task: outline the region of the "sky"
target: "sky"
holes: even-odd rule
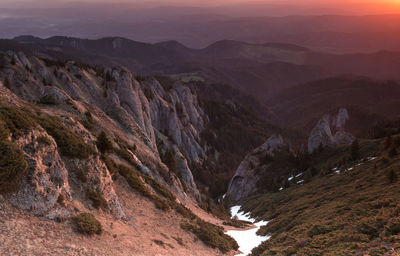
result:
[[[141,6],[150,7],[165,5],[185,6],[208,7],[235,6],[250,6],[266,4],[277,5],[282,5],[284,9],[288,6],[296,7],[297,6],[301,9],[307,8],[310,10],[315,10],[315,14],[336,14],[335,11],[339,14],[343,13],[366,14],[400,13],[400,0],[78,0],[0,0],[0,7],[19,8],[54,7],[73,6],[73,5],[86,3],[93,4],[103,3],[115,5],[118,5],[122,3],[129,3],[137,7]]]

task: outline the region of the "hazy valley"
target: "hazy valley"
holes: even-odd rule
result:
[[[280,12],[279,16],[258,16],[255,5],[232,5],[228,8],[216,7],[165,6],[99,5],[92,10],[72,4],[67,8],[0,8],[0,91],[0,255],[7,255],[233,255],[360,255],[400,255],[399,163],[400,159],[400,53],[398,33],[400,22],[398,14],[357,15],[353,13],[334,15],[314,15],[307,8],[264,5],[271,13]]]

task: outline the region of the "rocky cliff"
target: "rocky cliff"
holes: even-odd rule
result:
[[[278,135],[273,135],[261,146],[246,156],[244,160],[240,164],[235,173],[230,183],[226,194],[230,200],[237,201],[247,196],[256,191],[258,183],[260,179],[260,168],[267,168],[268,162],[264,159],[272,158],[281,150],[282,150],[287,146],[284,142],[282,136]]]
[[[1,86],[1,103],[7,108],[11,106],[35,111],[38,116],[48,115],[59,118],[60,124],[71,132],[72,136],[78,136],[94,150],[94,154],[84,159],[65,156],[55,138],[56,134],[49,134],[47,129],[40,122],[22,136],[11,135],[10,140],[23,150],[28,167],[18,189],[9,200],[20,208],[38,215],[52,217],[69,215],[68,205],[81,197],[87,189],[98,191],[106,201],[107,209],[118,218],[125,218],[124,211],[113,188],[112,170],[101,158],[95,142],[99,133],[104,130],[110,139],[115,150],[111,157],[117,163],[132,165],[143,173],[152,177],[157,181],[167,186],[178,195],[185,199],[190,197],[200,200],[200,195],[188,163],[200,163],[206,155],[200,144],[200,135],[207,121],[207,117],[199,105],[196,95],[187,87],[166,78],[158,80],[151,78],[138,80],[131,72],[121,67],[93,67],[72,61],[64,62],[48,59],[44,56],[27,56],[22,52],[0,53],[0,81],[5,81]],[[78,186],[71,185],[71,180],[80,177],[73,174],[84,171],[86,184]],[[173,169],[162,161],[165,152],[173,152],[172,157],[176,163]],[[63,198],[66,207],[60,207],[59,198]]]
[[[325,115],[317,124],[312,131],[308,139],[308,152],[313,153],[317,149],[322,146],[323,147],[336,144],[339,145],[346,144],[350,144],[354,140],[354,136],[349,133],[345,132],[345,127],[346,121],[350,118],[347,109],[341,108],[336,115]]]
[[[348,111],[342,107],[336,115],[325,115],[316,125],[308,138],[308,152],[301,148],[294,153],[289,144],[279,135],[273,135],[261,146],[246,156],[237,169],[235,174],[231,180],[227,192],[229,199],[233,201],[238,201],[257,191],[275,192],[294,182],[294,177],[300,178],[297,180],[303,182],[306,177],[305,172],[309,170],[309,175],[315,175],[314,170],[309,160],[311,154],[318,149],[331,145],[337,145],[350,144],[355,137],[345,131],[345,125],[349,117]]]

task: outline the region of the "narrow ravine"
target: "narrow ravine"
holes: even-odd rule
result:
[[[252,249],[256,247],[264,241],[268,240],[271,236],[258,236],[256,233],[260,227],[265,225],[269,222],[263,221],[256,222],[256,220],[250,217],[248,212],[246,215],[244,212],[239,212],[241,206],[235,206],[230,209],[232,218],[236,216],[240,220],[247,221],[252,223],[257,227],[247,230],[231,230],[226,232],[226,234],[234,238],[237,242],[239,246],[239,250],[243,253],[235,255],[238,256],[244,256],[250,253]]]

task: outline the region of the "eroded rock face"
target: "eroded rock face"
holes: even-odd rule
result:
[[[273,157],[278,150],[285,146],[283,138],[279,135],[273,135],[261,146],[248,155],[246,157],[240,164],[233,177],[231,180],[226,194],[231,201],[237,201],[248,196],[256,190],[257,182],[259,178],[256,174],[256,170],[260,165],[262,161],[266,156]]]
[[[200,145],[200,134],[204,128],[207,118],[197,101],[197,96],[187,87],[179,83],[175,83],[169,88],[162,86],[156,79],[148,79],[139,83],[130,71],[120,67],[108,68],[99,71],[91,68],[84,68],[71,60],[63,65],[55,65],[47,63],[42,59],[32,56],[27,57],[23,52],[15,53],[10,51],[3,57],[9,60],[14,57],[16,64],[3,70],[0,76],[7,76],[11,82],[12,91],[22,99],[28,102],[40,102],[41,98],[51,99],[50,103],[42,100],[42,104],[56,104],[61,113],[69,113],[60,116],[66,126],[80,136],[89,144],[95,147],[96,133],[87,130],[82,124],[86,111],[96,109],[97,115],[108,117],[103,119],[114,123],[114,129],[135,144],[139,139],[140,151],[139,158],[148,160],[142,163],[132,151],[140,167],[140,171],[167,185],[180,196],[187,197],[179,179],[172,175],[165,181],[165,175],[160,175],[160,170],[168,172],[167,168],[161,163],[157,145],[156,132],[167,136],[170,141],[176,157],[178,171],[189,190],[188,194],[199,200],[200,196],[189,167],[190,162],[200,162],[206,157],[204,150]],[[60,161],[58,168],[63,170],[66,174],[78,168],[85,168],[88,172],[89,184],[92,189],[99,189],[107,201],[107,208],[118,218],[124,218],[124,212],[112,187],[113,183],[107,168],[98,157],[82,160],[75,160],[60,158],[55,147],[53,155],[48,155],[56,162]],[[48,174],[42,177],[38,174],[39,184],[43,183],[42,190],[49,191],[41,196],[31,188],[25,191],[19,191],[20,195],[15,197],[15,201],[24,209],[36,208],[35,214],[46,214],[52,209],[62,209],[54,206],[59,194],[64,192],[53,192],[54,183],[46,181]],[[32,173],[44,173],[50,171],[39,164],[41,156],[31,155],[30,165],[40,167],[32,167]],[[26,195],[20,193],[26,193],[38,198],[29,203],[18,201]],[[64,187],[65,197],[69,198],[69,193]],[[120,43],[116,40],[115,47],[120,47]],[[64,179],[68,185],[68,174]],[[57,216],[54,210],[51,216]]]
[[[354,140],[354,136],[349,133],[345,132],[345,127],[346,121],[350,118],[347,109],[341,108],[337,115],[332,116],[326,115],[319,121],[312,131],[309,137],[308,142],[308,152],[312,153],[321,146],[324,147],[329,145],[338,144],[338,145],[345,144],[350,144]]]
[[[347,121],[350,117],[348,112],[347,109],[343,108],[341,108],[338,113],[336,117],[333,117],[332,122],[332,126],[335,127],[336,131],[344,131],[345,127],[345,125]]]
[[[68,172],[57,150],[57,145],[51,136],[50,137],[44,130],[34,129],[14,142],[23,149],[25,153],[25,157],[29,165],[25,176],[20,184],[18,192],[13,194],[10,201],[19,208],[26,210],[38,215],[44,215],[51,214],[55,207],[59,196],[61,195],[68,201],[72,200],[68,177]]]
[[[331,130],[329,124],[325,119],[321,119],[316,126],[312,131],[310,136],[308,140],[308,152],[311,153],[315,150],[319,148],[321,145],[324,146],[330,145],[334,143],[334,141]]]
[[[160,154],[164,155],[167,151],[171,151],[174,155],[176,163],[176,171],[180,176],[186,184],[186,188],[190,191],[186,191],[194,198],[200,202],[201,198],[200,194],[191,171],[188,164],[187,160],[184,156],[179,150],[177,146],[165,136],[157,132],[157,138],[158,142],[157,142],[159,149]]]
[[[335,143],[341,145],[347,144],[351,144],[355,139],[355,137],[349,133],[343,131],[339,131],[335,134],[334,139]]]
[[[95,190],[99,191],[107,202],[107,209],[116,217],[120,219],[125,219],[126,217],[118,198],[113,187],[113,181],[108,169],[105,164],[101,161],[99,156],[92,156],[86,160],[79,160],[77,159],[69,160],[69,166],[77,170],[84,170],[87,175],[87,180],[86,184],[81,184],[88,189]]]

